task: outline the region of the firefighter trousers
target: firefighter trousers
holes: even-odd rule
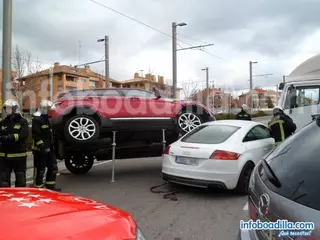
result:
[[[33,152],[34,158],[34,172],[33,176],[34,186],[37,187],[42,188],[40,187],[45,187],[49,189],[54,189],[56,184],[56,176],[58,172],[57,161],[54,152],[48,152],[48,153],[40,151],[35,151]],[[43,182],[45,173],[46,173],[45,179],[45,183],[44,180]]]
[[[27,161],[27,157],[21,157],[17,158],[0,158],[0,187],[11,187],[11,173],[14,172],[15,178],[15,187],[26,187],[26,177]]]

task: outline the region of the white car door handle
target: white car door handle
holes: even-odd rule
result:
[[[269,149],[269,147],[265,147],[264,150],[264,151],[268,151]]]

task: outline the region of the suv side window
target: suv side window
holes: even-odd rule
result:
[[[320,210],[320,192],[318,188],[319,182],[319,175],[320,163],[319,159],[320,153],[319,141],[320,129],[314,121],[309,125],[302,129],[274,150],[266,159],[266,161],[281,184],[281,186],[275,187],[270,181],[260,174],[261,177],[268,188],[280,195],[305,206],[318,210]]]
[[[243,141],[244,142],[259,140],[264,139],[271,138],[271,135],[269,129],[267,127],[260,125],[258,126],[256,126],[251,129],[246,136]]]
[[[130,90],[126,89],[127,90],[120,90],[126,95],[124,96],[131,97],[142,97],[151,98],[155,98],[155,94],[154,94],[151,92],[140,90],[134,89]]]
[[[97,95],[102,97],[111,96],[121,96],[119,92],[118,91],[118,90],[109,89],[107,90],[101,90],[97,91]]]

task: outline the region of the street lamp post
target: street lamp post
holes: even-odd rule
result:
[[[252,73],[252,66],[253,64],[257,64],[258,62],[255,61],[255,62],[250,61],[249,64],[249,72],[250,80],[249,78],[250,84],[250,109],[252,114],[253,110],[253,81],[252,76],[253,78]]]
[[[104,40],[105,44],[105,75],[106,87],[108,88],[110,87],[109,70],[109,37],[107,36],[106,35],[104,39],[100,39],[96,40],[99,42],[103,42]]]
[[[180,26],[185,26],[188,24],[184,23],[179,23],[173,22],[172,25],[172,57],[173,63],[172,61],[173,73],[173,92],[173,96],[174,100],[176,98],[177,84],[177,36],[177,27]]]
[[[3,25],[2,58],[2,101],[1,106],[4,102],[4,101],[10,97],[10,88],[12,87],[7,85],[12,83],[11,82],[11,65],[12,33],[12,0],[4,0],[3,3]]]
[[[207,67],[203,69],[200,70],[205,71],[206,71],[206,106],[209,107],[209,68]]]

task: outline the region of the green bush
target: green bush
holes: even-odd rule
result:
[[[258,111],[258,112],[253,114],[252,117],[259,117],[268,116],[268,114],[263,111]]]
[[[219,114],[215,115],[217,121],[218,120],[223,120],[236,119],[236,114],[232,113],[228,113],[230,114]],[[254,113],[252,116],[252,118],[259,117],[268,116],[268,114],[262,111],[261,111]]]

